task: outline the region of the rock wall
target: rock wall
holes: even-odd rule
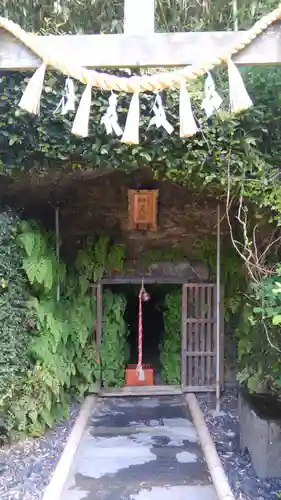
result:
[[[61,209],[60,218],[61,233],[65,244],[70,245],[77,239],[102,231],[107,232],[115,242],[125,243],[127,258],[133,264],[139,260],[140,255],[151,249],[164,249],[179,248],[183,249],[185,257],[189,257],[195,254],[196,245],[204,239],[216,239],[217,209],[217,204],[214,199],[192,193],[169,181],[154,182],[147,171],[141,171],[129,176],[116,172],[92,181],[78,183],[65,193]],[[158,217],[158,228],[156,232],[150,231],[128,230],[128,203],[127,188],[159,188]],[[228,234],[228,228],[225,218],[222,223],[222,234]]]
[[[100,171],[96,169],[66,173],[49,173],[45,176],[26,176],[5,187],[5,203],[13,206],[17,205],[25,207],[24,216],[41,220],[48,229],[54,229],[54,208],[58,203],[60,207],[60,231],[63,244],[63,252],[71,257],[81,239],[104,231],[117,243],[125,243],[127,264],[132,271],[138,269],[141,256],[151,250],[159,250],[165,254],[169,250],[180,249],[180,261],[197,259],[196,246],[203,240],[216,240],[217,200],[204,192],[194,193],[170,181],[155,181],[149,168],[136,171],[129,175],[120,170],[110,170],[106,168]],[[159,189],[157,223],[157,231],[130,230],[128,222],[128,189],[141,189]],[[221,227],[222,238],[229,234],[226,218],[222,217]],[[224,214],[224,205],[220,211]],[[166,256],[164,260],[171,260]]]

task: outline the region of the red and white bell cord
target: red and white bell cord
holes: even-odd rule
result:
[[[141,382],[145,380],[145,376],[142,363],[142,355],[143,357],[142,348],[142,338],[143,334],[142,317],[142,307],[144,288],[142,284],[139,294],[139,304],[138,325],[138,359],[137,370],[138,378]]]

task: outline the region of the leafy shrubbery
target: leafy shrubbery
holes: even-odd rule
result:
[[[165,296],[164,325],[164,337],[160,355],[162,370],[162,376],[166,383],[171,384],[180,384],[181,380],[181,365],[180,361],[181,353],[181,290],[175,290]]]
[[[280,334],[281,312],[281,268],[279,267],[275,275],[270,275],[264,278],[260,283],[251,285],[250,293],[245,298],[245,305],[240,324],[237,330],[238,344],[238,356],[239,370],[238,379],[241,383],[246,384],[249,390],[253,392],[271,389],[281,395],[281,347]]]
[[[88,240],[84,246],[78,253],[76,261],[71,269],[66,269],[65,265],[57,261],[54,242],[52,236],[40,230],[36,224],[21,222],[10,214],[1,214],[0,219],[0,283],[1,287],[0,300],[1,319],[0,332],[0,401],[1,407],[0,440],[14,439],[28,435],[36,436],[68,414],[69,402],[71,398],[79,398],[92,389],[95,384],[100,382],[100,360],[96,345],[93,340],[93,329],[95,324],[96,308],[95,299],[89,289],[89,284],[102,276],[107,268],[123,267],[124,249],[117,245],[110,247],[109,240],[105,235],[96,240]],[[123,319],[124,302],[121,297],[115,298],[105,294],[105,340],[102,351],[106,382],[116,384],[124,375],[124,368],[116,357],[117,350],[123,356],[125,327]],[[112,364],[108,360],[113,347],[112,357],[117,359],[112,381],[106,366],[107,362],[112,369]],[[116,343],[112,344],[111,334],[115,332]],[[58,301],[57,290],[58,281],[60,286],[60,295]]]
[[[10,213],[2,213],[0,216],[0,413],[0,441],[3,434],[8,433],[13,425],[9,412],[5,411],[7,401],[12,395],[16,391],[21,387],[22,378],[26,373],[28,367],[27,354],[27,344],[29,332],[27,317],[27,311],[26,302],[28,295],[28,283],[22,267],[23,252],[19,248],[16,240],[17,234],[18,220]]]
[[[126,307],[126,298],[122,295],[113,294],[110,290],[106,290],[103,297],[104,306],[103,313],[103,332],[101,346],[101,353],[102,373],[103,383],[105,387],[119,387],[125,384],[125,375],[126,351],[127,347],[126,342],[128,334],[128,329],[124,319],[124,315]]]
[[[99,375],[99,362],[92,336],[95,314],[93,299],[80,275],[79,262],[76,266],[75,272],[78,278],[74,278],[70,273],[66,273],[65,267],[57,262],[52,239],[33,225],[22,223],[6,215],[2,215],[1,222],[2,245],[1,276],[7,285],[0,296],[2,317],[0,334],[1,352],[1,405],[5,418],[2,422],[1,431],[2,440],[27,435],[39,435],[55,421],[67,415],[70,396],[79,397],[89,390]],[[59,278],[62,294],[57,302],[56,289]]]

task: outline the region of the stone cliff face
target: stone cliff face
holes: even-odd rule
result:
[[[119,171],[92,181],[78,183],[68,196],[69,202],[64,204],[61,209],[60,216],[61,234],[66,245],[88,235],[103,231],[110,235],[115,242],[124,243],[126,247],[126,256],[130,266],[134,267],[145,252],[155,249],[162,249],[164,254],[169,249],[181,249],[182,256],[188,259],[192,256],[196,256],[196,245],[204,239],[210,239],[215,241],[216,235],[217,213],[217,202],[213,199],[205,198],[203,194],[199,195],[189,192],[185,189],[169,181],[155,182],[148,176],[147,172],[140,171],[129,177]],[[158,212],[157,217],[157,231],[148,231],[130,230],[128,222],[128,203],[127,188],[159,188]],[[225,217],[222,223],[222,236],[229,233]]]
[[[181,267],[169,271],[167,264],[165,273],[186,272],[188,276],[186,260],[194,267],[197,257],[196,246],[203,240],[216,241],[217,205],[216,197],[211,197],[204,192],[198,193],[190,191],[170,181],[155,181],[149,168],[139,170],[129,175],[119,170],[106,170],[98,175],[96,170],[55,174],[49,174],[45,177],[28,176],[8,187],[6,191],[5,202],[12,205],[25,206],[24,216],[41,220],[46,227],[54,230],[54,206],[58,203],[60,207],[60,231],[63,244],[62,251],[71,258],[80,239],[105,231],[115,243],[123,243],[126,248],[127,267],[133,272],[142,271],[140,264],[141,256],[156,249],[166,255],[162,260],[168,261],[167,252],[179,249]],[[141,189],[159,189],[157,217],[157,231],[129,230],[128,205],[128,189]],[[221,224],[222,240],[229,232],[225,216]],[[201,267],[202,279],[206,279],[207,270]],[[224,205],[220,211],[224,215]],[[156,272],[155,265],[151,272]]]

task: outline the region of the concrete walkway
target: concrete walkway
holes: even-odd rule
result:
[[[119,398],[98,400],[79,447],[67,482],[61,500],[208,500],[217,500],[198,442],[195,429],[182,396],[163,397],[131,398]]]

